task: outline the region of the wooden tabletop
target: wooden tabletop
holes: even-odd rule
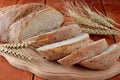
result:
[[[0,80],[45,80],[41,78],[36,76],[35,75],[31,73],[26,71],[20,70],[12,66],[8,63],[6,59],[1,56],[0,57]],[[120,23],[120,0],[85,0],[89,5],[96,8],[107,16],[111,17],[113,19],[119,23]],[[0,0],[0,7],[2,7],[15,4],[22,4],[34,2],[38,2],[51,5],[52,6],[62,12],[64,8],[63,7],[63,0]],[[107,36],[93,36],[92,34],[91,38],[94,40],[97,40],[102,38],[106,38],[106,39],[110,45],[111,44],[112,44],[120,41],[120,37],[114,36],[115,35]],[[107,80],[120,80],[120,74],[118,74],[118,75],[110,79]],[[67,1],[71,1],[75,2],[76,1],[80,2],[82,0],[64,0]],[[66,21],[69,21],[69,19],[70,18],[66,17]]]

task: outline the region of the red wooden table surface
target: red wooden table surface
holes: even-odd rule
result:
[[[17,69],[12,66],[1,56],[0,57],[0,80],[45,80],[41,78],[36,76],[33,74],[29,72]],[[120,23],[120,0],[85,0],[89,5],[96,8],[107,16],[111,17],[112,18],[119,23]],[[0,0],[0,7],[2,7],[15,4],[22,4],[34,2],[38,2],[46,4],[48,4],[61,11],[62,12],[64,8],[63,7],[63,0]],[[112,43],[119,42],[120,40],[120,38],[116,36],[112,35],[110,36],[92,36],[90,37],[94,40],[97,40],[102,38],[106,38],[106,40],[107,40],[109,44],[114,44]],[[118,75],[108,80],[120,80],[120,74],[118,74]],[[76,1],[80,2],[82,0],[64,0],[67,1],[71,1],[75,2]],[[68,20],[70,19],[66,17],[66,20]]]

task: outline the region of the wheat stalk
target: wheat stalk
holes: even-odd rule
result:
[[[25,55],[24,53],[24,55],[17,52],[15,52],[11,49],[17,49],[26,48],[35,43],[35,41],[25,41],[27,42],[17,43],[12,43],[2,44],[2,48],[1,46],[0,51],[4,53],[18,58],[31,61],[34,60],[33,57],[29,56],[30,55]]]
[[[71,4],[67,3],[67,5],[66,9],[69,15],[73,17],[74,18],[76,23],[80,25],[92,27],[95,27],[103,29],[108,29],[108,28],[101,25],[97,23],[96,23],[88,18],[86,18],[84,13],[83,12],[81,8],[77,7],[77,8],[73,6],[72,2]],[[80,15],[80,13],[81,13],[81,14]]]
[[[77,2],[75,7],[72,3],[66,3],[66,7],[65,8],[67,12],[67,14],[74,18],[75,22],[82,27],[83,31],[88,32],[90,34],[105,35],[114,34],[118,34],[117,30],[118,31],[120,31],[120,30],[113,25],[113,23],[115,24],[117,23],[113,22],[115,21],[105,16],[99,12],[100,13],[97,13],[91,10],[86,3],[82,4],[84,3],[78,4]],[[108,28],[112,28],[116,30],[111,30]],[[94,31],[96,32],[93,32]]]
[[[116,28],[114,25],[111,24],[114,24],[114,23],[117,24],[115,21],[107,17],[101,13],[96,9],[97,12],[92,11],[84,1],[84,4],[81,3],[83,7],[81,7],[84,10],[84,12],[86,12],[87,14],[90,17],[91,20],[97,21],[98,23],[102,24],[104,26],[108,27],[108,28],[112,28],[117,30],[120,31],[118,28]],[[81,5],[76,3],[77,5]],[[84,4],[85,4],[85,5]],[[97,13],[98,12],[98,13]],[[98,14],[99,13],[99,14]]]
[[[98,29],[100,28],[96,29],[86,28],[83,27],[80,29],[84,32],[91,34],[104,35],[115,35],[113,34],[117,35],[118,33],[119,32],[109,29],[108,30],[102,29]],[[118,36],[119,36],[119,35],[118,34]]]
[[[109,17],[107,17],[102,13],[95,8],[95,9],[98,14],[99,15],[100,15],[110,23],[114,25],[114,24],[118,26],[120,26],[120,24],[119,24]]]
[[[1,48],[0,50],[1,52],[15,57],[26,60],[32,60],[33,58],[31,56],[20,54],[9,49],[5,48]]]
[[[85,18],[81,16],[75,12],[71,10],[69,10],[70,15],[73,17],[74,17],[76,23],[80,25],[87,26],[95,28],[98,27],[96,28],[107,29],[109,28],[103,26],[99,24],[94,22],[87,18]]]
[[[17,43],[11,43],[3,44],[3,46],[7,48],[14,49],[25,48],[35,43],[35,41],[25,41],[27,42]]]

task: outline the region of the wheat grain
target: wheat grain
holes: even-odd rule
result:
[[[91,19],[95,21],[96,21],[104,26],[109,27],[107,28],[112,28],[117,30],[120,31],[120,30],[113,25],[111,24],[115,23],[115,24],[117,23],[113,20],[109,18],[99,14],[91,10],[91,9],[84,6],[84,11],[85,9]]]
[[[5,48],[1,48],[0,50],[1,52],[15,57],[26,60],[32,60],[33,58],[31,56],[20,54],[9,49]]]
[[[95,28],[108,29],[108,28],[101,25],[97,23],[95,23],[95,22],[90,20],[90,19],[82,17],[78,14],[70,10],[69,11],[70,15],[73,17],[74,17],[76,23],[80,25],[87,26]]]
[[[12,43],[4,44],[3,46],[7,48],[14,49],[25,48],[35,43],[35,41],[26,41],[28,42],[16,43]]]
[[[67,14],[74,18],[75,22],[80,25],[80,24],[84,26],[85,24],[85,26],[94,27],[98,27],[102,29],[108,29],[108,28],[101,25],[93,21],[88,18],[87,19],[83,13],[82,12],[84,11],[79,11],[83,9],[75,9],[75,5],[74,7],[72,3],[71,4],[69,3],[65,5],[67,5],[67,7],[65,9],[67,10]],[[78,6],[77,8],[79,8]],[[82,13],[82,14],[81,15],[81,13]]]
[[[120,24],[119,24],[109,17],[107,17],[102,13],[96,9],[95,9],[98,14],[100,15],[110,23],[114,25],[114,24],[120,26]]]
[[[75,7],[72,3],[67,3],[65,8],[67,12],[67,16],[68,15],[74,18],[75,22],[81,27],[82,27],[82,30],[89,33],[90,34],[104,35],[108,35],[112,34],[119,35],[118,32],[119,34],[118,30],[119,32],[120,30],[113,25],[113,23],[115,24],[117,23],[113,20],[107,17],[98,11],[98,13],[94,11],[91,10],[88,5],[84,2],[85,3],[83,3],[78,4],[77,2]],[[115,30],[110,30],[110,28],[112,28]]]
[[[96,21],[101,24],[107,27],[116,29],[116,30],[120,31],[120,30],[113,25],[114,24],[119,25],[119,24],[115,22],[115,21],[108,17],[107,17],[102,13],[95,8],[96,12],[91,10],[88,5],[87,5],[85,1],[81,2],[79,5],[76,1],[77,8],[79,9],[75,9],[79,11],[80,10],[83,12],[79,14],[83,14],[81,15],[87,14],[85,15],[90,17],[88,18],[90,18],[95,21]]]
[[[110,29],[106,30],[105,29],[101,29],[97,28],[99,29],[94,29],[82,27],[82,29],[81,27],[82,31],[90,34],[103,35],[111,35],[116,34],[114,35],[119,34],[115,31]]]

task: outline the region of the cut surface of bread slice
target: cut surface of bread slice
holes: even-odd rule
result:
[[[37,35],[43,33],[51,31],[60,27],[61,24],[63,23],[64,19],[62,14],[56,10],[50,7],[48,8],[46,8],[41,10],[37,12],[34,12],[29,15],[28,15],[25,17],[16,22],[10,26],[9,41],[12,42],[18,42],[23,40]]]
[[[41,53],[39,54],[45,58],[45,59],[50,60],[56,60],[61,58],[69,54],[77,49],[87,45],[92,41],[89,39],[89,35],[86,33],[81,33],[81,34],[73,38],[68,39],[60,42],[58,42],[51,44],[43,46],[44,47],[40,47],[36,50]]]
[[[28,4],[20,5],[15,5],[2,8],[4,9],[1,8],[0,13],[0,20],[1,18],[0,22],[1,26],[0,24],[0,41],[3,42],[8,42],[9,38],[9,33],[10,29],[9,31],[10,24],[11,25],[15,22],[19,20],[29,14],[31,14],[31,13],[45,8],[46,7],[42,4],[38,3],[32,3]]]
[[[61,64],[67,66],[71,66],[82,61],[90,58],[98,54],[99,54],[104,50],[108,48],[108,44],[105,39],[100,39],[102,40],[99,40],[95,42],[93,42],[84,47],[81,48],[73,52],[69,55],[57,61]]]
[[[36,47],[39,47],[44,45],[49,44],[60,41],[74,37],[80,34],[81,32],[81,30],[79,26],[75,24],[74,24],[67,26],[54,30],[50,32],[44,33],[30,38],[24,41],[36,41],[36,44],[32,46]]]
[[[118,58],[119,60],[120,52],[120,45],[116,44],[115,44],[113,45],[112,45],[100,54],[93,57],[89,59],[83,61],[79,63],[79,64],[91,69],[102,70],[103,69],[107,69],[111,67],[117,60]]]

